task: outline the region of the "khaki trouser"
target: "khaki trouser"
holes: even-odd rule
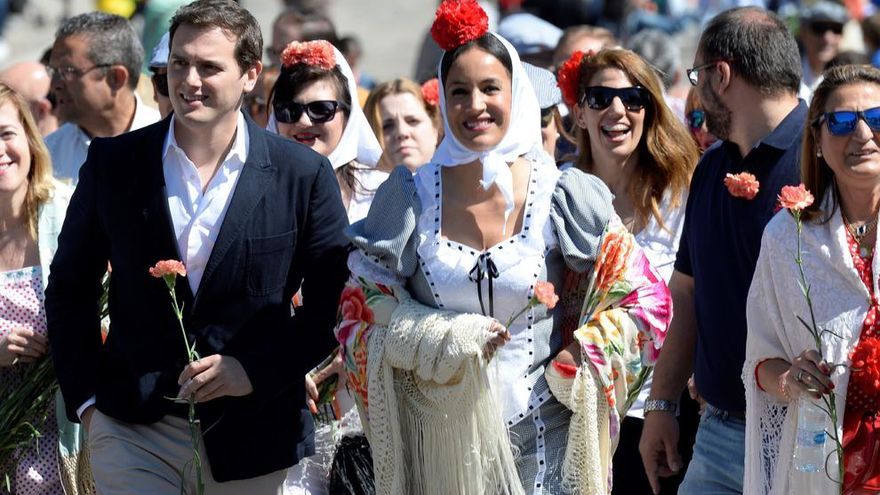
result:
[[[189,426],[186,419],[169,415],[150,425],[131,424],[118,421],[96,410],[92,416],[87,437],[90,451],[92,472],[100,495],[142,494],[157,495],[179,495],[181,491],[181,481],[180,469],[192,459],[193,455]],[[244,494],[263,495],[282,495],[287,469],[255,478],[219,483],[212,478],[207,456],[202,445],[200,452],[206,495]],[[196,494],[195,471],[188,470],[185,482],[186,494]]]

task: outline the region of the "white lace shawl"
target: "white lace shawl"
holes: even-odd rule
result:
[[[811,336],[798,320],[797,315],[809,320],[809,311],[798,284],[798,270],[794,260],[797,238],[795,221],[787,211],[781,211],[773,218],[764,231],[760,254],[747,302],[748,333],[743,378],[746,394],[746,446],[744,494],[836,494],[840,487],[823,473],[805,474],[792,469],[792,458],[796,433],[797,403],[785,404],[759,389],[755,382],[755,366],[765,359],[778,357],[792,362],[802,351],[814,347]],[[846,368],[839,366],[831,377],[834,383],[839,421],[843,418],[849,374],[849,354],[857,342],[871,298],[859,277],[848,249],[843,223],[839,211],[826,223],[809,223],[804,225],[802,246],[806,275],[809,282],[818,326],[840,336],[824,335],[822,353],[829,362],[847,364]],[[876,294],[879,255],[874,257],[874,289]],[[836,479],[837,470],[835,461],[828,470]],[[842,427],[837,424],[838,436],[842,435]],[[830,441],[825,454],[832,452]]]
[[[467,495],[523,494],[514,461],[507,430],[501,419],[500,406],[492,391],[481,354],[483,345],[489,338],[488,319],[482,315],[462,314],[426,307],[408,297],[403,289],[394,291],[402,297],[387,327],[374,329],[369,340],[368,380],[369,418],[368,434],[372,450],[377,494],[455,494]]]

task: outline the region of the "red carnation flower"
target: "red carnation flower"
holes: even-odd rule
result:
[[[328,71],[333,69],[336,65],[335,58],[335,54],[332,46],[329,42],[322,40],[305,42],[298,42],[296,41],[289,43],[282,53],[281,60],[284,66],[289,67],[296,64],[301,63],[312,66],[316,66]]]
[[[439,82],[437,78],[432,78],[424,83],[421,87],[421,93],[423,98],[427,104],[433,107],[437,107],[439,104]]]
[[[436,43],[445,51],[451,50],[478,38],[488,32],[488,17],[475,0],[444,0],[437,9],[434,22],[431,29],[431,34]]]
[[[580,74],[581,64],[584,58],[595,54],[591,51],[587,52],[575,51],[558,70],[557,81],[557,85],[560,89],[562,94],[564,103],[569,107],[573,107],[578,103],[577,99],[580,80]]]

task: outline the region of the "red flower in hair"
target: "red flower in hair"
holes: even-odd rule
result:
[[[560,89],[562,94],[564,103],[570,107],[574,106],[578,103],[577,100],[581,63],[584,58],[595,54],[591,51],[587,52],[575,51],[558,70],[557,81],[557,85]]]
[[[281,58],[283,65],[288,67],[300,63],[312,66],[316,66],[328,71],[333,69],[336,65],[335,58],[335,54],[332,46],[329,42],[322,40],[315,40],[317,41],[299,42],[295,41],[288,44],[282,53]]]
[[[434,22],[431,29],[431,35],[441,49],[448,51],[480,37],[488,32],[488,17],[475,0],[444,0],[437,9]]]
[[[423,98],[427,104],[433,107],[437,107],[439,104],[439,82],[437,78],[432,78],[424,83],[421,87],[421,93]]]

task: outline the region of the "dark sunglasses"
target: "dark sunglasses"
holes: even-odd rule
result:
[[[701,128],[705,121],[705,112],[702,110],[694,110],[686,115],[686,119],[688,126],[692,129],[696,130]]]
[[[278,122],[285,123],[293,123],[298,122],[304,112],[309,118],[313,124],[320,124],[330,122],[335,116],[341,102],[330,100],[319,100],[310,102],[305,104],[296,102],[274,102],[273,107],[275,116]]]
[[[151,78],[155,85],[157,91],[160,95],[165,97],[169,97],[169,91],[167,73],[168,72],[158,73],[159,72],[152,74]]]
[[[825,121],[827,128],[832,135],[841,136],[851,134],[855,129],[859,120],[864,120],[872,132],[880,132],[880,106],[862,111],[846,111],[826,112],[821,115],[815,120],[813,125],[818,127]]]
[[[817,22],[813,22],[810,24],[810,28],[814,35],[818,36],[822,36],[826,31],[832,31],[836,35],[841,35],[843,31],[844,25],[839,23],[826,21],[819,21]]]
[[[541,128],[547,128],[553,120],[553,107],[549,107],[541,110]]]
[[[619,98],[627,111],[637,111],[642,109],[650,102],[650,94],[646,89],[637,86],[622,88],[613,88],[601,86],[587,87],[581,104],[586,103],[589,108],[597,110],[602,110],[608,108],[612,103],[614,98]]]

